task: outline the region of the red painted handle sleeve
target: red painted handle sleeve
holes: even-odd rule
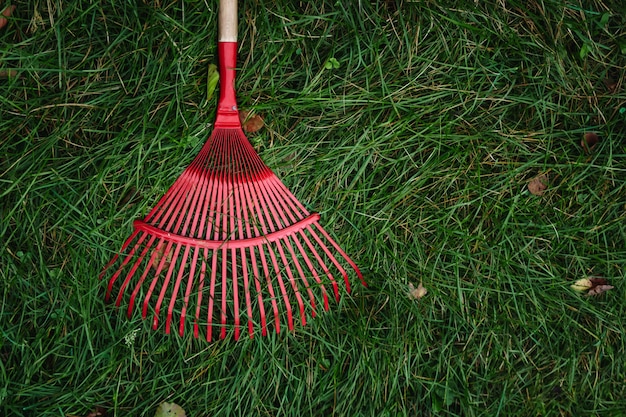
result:
[[[218,42],[219,64],[220,86],[220,96],[215,127],[222,127],[241,128],[236,99],[235,86],[237,51],[237,42]]]

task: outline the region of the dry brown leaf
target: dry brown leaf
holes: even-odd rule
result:
[[[251,115],[251,112],[246,110],[240,110],[239,115],[243,130],[248,133],[254,133],[258,131],[264,127],[264,120],[260,115],[256,114]]]
[[[108,414],[106,410],[104,408],[100,407],[95,407],[92,411],[82,417],[106,417]],[[81,417],[77,415],[73,414],[68,414],[67,417]]]
[[[96,407],[95,409],[86,416],[84,417],[103,417],[107,415],[105,410],[104,409],[100,407]]]
[[[172,250],[169,251],[166,256],[165,253],[167,245],[163,244],[159,244],[155,250],[154,256],[154,260],[152,266],[156,270],[157,270],[165,254],[165,262],[164,262],[162,270],[168,270],[170,266],[172,259]]]
[[[589,278],[590,283],[591,281],[592,287],[600,285],[606,285],[608,284],[608,280],[607,279],[602,277],[593,276]]]
[[[423,286],[421,282],[420,282],[417,288],[411,283],[408,284],[409,291],[408,295],[410,300],[419,300],[424,297],[427,293],[427,289]]]
[[[589,290],[587,293],[587,296],[595,296],[601,294],[614,288],[613,286],[609,285],[597,285]]]
[[[581,145],[585,152],[589,154],[590,153],[591,153],[596,146],[600,141],[600,140],[599,136],[595,133],[591,132],[586,132],[588,133],[585,133],[582,140],[581,141]]]
[[[7,69],[9,70],[0,70],[0,78],[13,78],[18,76],[19,75],[17,71],[12,69]]]
[[[609,93],[615,93],[617,89],[618,85],[618,83],[615,79],[611,77],[608,77],[604,79],[604,83],[606,87],[609,91]]]
[[[601,294],[614,288],[614,287],[610,285],[607,279],[602,277],[589,277],[590,283],[591,281],[592,286],[586,295],[589,296],[593,296]]]
[[[542,196],[547,188],[548,186],[548,178],[547,174],[540,174],[532,179],[527,186],[531,194],[538,196]]]
[[[141,193],[135,187],[131,186],[128,191],[124,194],[117,205],[118,209],[123,207],[127,205],[131,206],[138,202],[141,198]]]
[[[0,14],[0,29],[7,25],[8,21],[8,19],[15,10],[16,8],[15,4],[10,6],[6,7]]]

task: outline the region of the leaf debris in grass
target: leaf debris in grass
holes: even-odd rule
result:
[[[7,25],[8,21],[8,19],[12,14],[15,11],[16,7],[15,5],[5,7],[0,14],[0,29]]]
[[[614,288],[613,286],[609,285],[599,285],[594,287],[588,291],[587,296],[593,296],[601,294]]]
[[[570,287],[576,291],[583,292],[581,291],[586,291],[592,287],[593,285],[590,279],[588,278],[578,279],[574,284],[573,283]]]
[[[219,81],[219,74],[217,70],[217,66],[214,64],[209,64],[207,74],[207,94],[206,99],[207,101],[211,100],[211,99]]]
[[[95,409],[85,416],[86,417],[105,417],[107,414],[103,407],[96,407]]]
[[[608,77],[604,79],[604,83],[610,94],[611,93],[612,94],[616,92],[617,91],[618,83],[615,79],[611,77]]]
[[[592,285],[587,294],[587,296],[592,296],[601,294],[614,288],[614,287],[610,285],[607,279],[600,277],[590,277],[589,279]]]
[[[164,262],[163,269],[165,270],[169,269],[170,265],[172,261],[172,251],[170,250],[167,254],[165,253],[167,246],[166,244],[160,244],[153,250],[155,251],[154,255],[154,261],[152,266],[156,271],[164,256],[166,257]]]
[[[158,407],[154,417],[186,417],[186,414],[183,408],[176,404],[172,403],[163,402]]]
[[[582,140],[581,141],[581,145],[584,150],[587,154],[591,153],[596,146],[600,141],[599,137],[596,133],[592,132],[588,132],[586,133],[585,133]]]
[[[0,70],[0,78],[11,78],[19,76],[17,71],[12,69],[7,69],[9,70]]]
[[[529,183],[527,187],[531,194],[538,196],[542,196],[547,188],[548,186],[548,174],[541,174],[533,178]]]
[[[578,279],[575,283],[571,285],[571,288],[577,291],[582,292],[587,291],[586,296],[593,296],[601,294],[614,288],[608,281],[606,278],[598,277],[587,277],[589,278]]]
[[[131,186],[127,192],[123,195],[118,204],[118,209],[123,207],[127,205],[131,206],[135,204],[141,200],[141,194],[135,186]]]
[[[16,9],[16,5],[12,5],[5,8],[0,13],[0,29],[1,29],[8,24],[8,19]],[[18,72],[13,69],[0,69],[0,78],[12,78],[18,76]]]
[[[424,297],[427,293],[427,289],[423,286],[421,282],[420,282],[418,286],[416,288],[413,283],[409,283],[408,287],[409,289],[409,294],[408,292],[409,299],[414,300],[419,300]]]
[[[251,116],[251,112],[247,110],[240,110],[239,115],[243,130],[248,133],[257,133],[260,129],[264,127],[264,121],[262,117],[256,113]]]
[[[87,414],[82,417],[106,417],[108,414],[106,410],[104,408],[100,407],[95,407],[94,409]],[[67,414],[67,417],[79,417],[79,416],[72,414]]]

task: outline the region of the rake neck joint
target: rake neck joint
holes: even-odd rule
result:
[[[241,128],[235,90],[236,63],[237,47],[237,42],[223,42],[218,42],[220,85],[220,96],[215,124],[215,128]]]

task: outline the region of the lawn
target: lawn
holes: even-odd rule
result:
[[[132,220],[144,217],[197,154],[212,130],[218,95],[207,96],[207,67],[217,61],[217,1],[97,2],[52,0],[19,2],[0,33],[0,414],[7,416],[152,416],[163,401],[179,403],[190,416],[626,416],[626,7],[622,1],[331,1],[249,0],[240,2],[238,95],[240,107],[262,116],[266,126],[249,138],[262,158],[306,207],[321,214],[321,223],[359,265],[369,286],[353,281],[353,293],[293,332],[212,341],[156,330],[136,312],[130,320],[104,300],[106,282],[97,279],[103,267],[132,231]],[[576,280],[600,276],[613,288],[593,297],[570,287]],[[421,283],[428,292],[419,299],[410,290]]]

